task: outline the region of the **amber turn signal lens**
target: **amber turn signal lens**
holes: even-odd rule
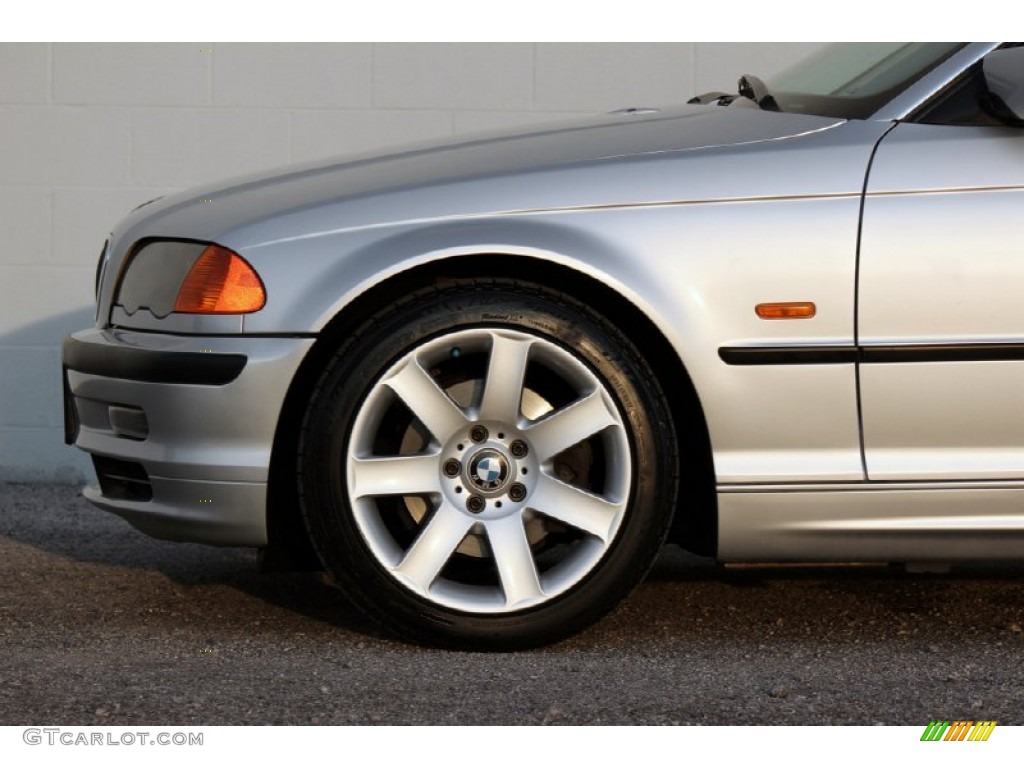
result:
[[[757,316],[762,319],[806,319],[813,318],[816,313],[816,305],[812,302],[783,302],[781,303],[766,303],[757,305],[755,309]]]
[[[222,246],[210,245],[202,253],[191,268],[180,288],[175,303],[174,311],[183,313],[222,314],[250,313],[260,310],[266,303],[266,294],[263,284],[256,272],[241,256]]]

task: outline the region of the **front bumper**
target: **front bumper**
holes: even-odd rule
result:
[[[66,338],[63,347],[66,441],[93,455],[100,483],[84,490],[85,497],[101,508],[116,513],[147,534],[160,538],[238,546],[266,546],[266,491],[273,439],[284,399],[298,367],[313,342],[313,338],[223,337],[210,338],[89,328]]]

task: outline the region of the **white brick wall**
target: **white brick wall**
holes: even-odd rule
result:
[[[732,89],[739,73],[770,74],[814,48],[815,44],[676,43],[672,44],[557,43],[547,44],[28,44],[0,44],[0,481],[36,479],[78,483],[90,473],[84,454],[62,445],[58,344],[65,333],[91,324],[93,272],[99,249],[111,225],[137,204],[179,188],[266,167],[427,138],[508,127],[631,106],[681,102],[697,92]]]

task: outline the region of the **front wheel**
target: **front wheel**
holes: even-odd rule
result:
[[[305,415],[299,453],[300,494],[311,540],[341,589],[364,611],[401,637],[447,647],[509,649],[548,643],[584,628],[611,609],[647,572],[671,522],[678,473],[677,447],[669,409],[654,375],[626,336],[593,310],[553,290],[515,281],[464,281],[448,288],[424,290],[373,318],[340,347],[322,375]]]

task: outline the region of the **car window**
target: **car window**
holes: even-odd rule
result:
[[[895,95],[945,60],[962,47],[964,43],[898,43],[839,43],[828,45],[772,78],[768,87],[782,111],[848,118],[867,118],[892,99]]]

